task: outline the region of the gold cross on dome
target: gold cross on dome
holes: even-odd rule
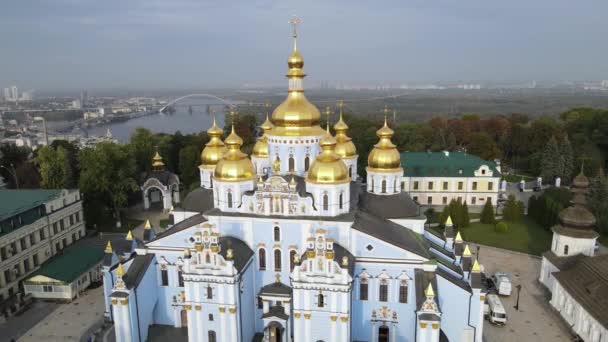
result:
[[[293,37],[296,38],[297,36],[297,25],[302,24],[303,22],[302,20],[295,15],[293,15],[291,20],[288,23],[292,25],[293,31]]]

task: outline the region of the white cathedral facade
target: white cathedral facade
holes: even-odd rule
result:
[[[377,132],[379,140],[369,155],[365,181],[358,177],[357,152],[342,116],[334,126],[335,135],[320,127],[320,111],[305,98],[303,87],[303,59],[296,47],[294,33],[294,48],[288,60],[288,95],[262,126],[264,132],[249,157],[241,151],[242,139],[233,131],[222,141],[223,130],[214,124],[208,131],[210,139],[201,153],[201,188],[190,193],[172,213],[171,228],[157,234],[148,226],[141,241],[133,240],[121,251],[107,248],[104,263],[104,288],[107,318],[114,323],[116,340],[120,342],[154,340],[157,327],[182,332],[188,341],[278,341],[370,341],[393,342],[482,341],[485,290],[481,286],[480,266],[458,234],[449,225],[442,237],[424,231],[424,219],[414,201],[400,189],[403,175],[399,153],[391,140],[393,133],[386,122]]]

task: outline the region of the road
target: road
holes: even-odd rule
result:
[[[0,325],[0,341],[9,341],[12,339],[16,339],[20,337],[55,310],[61,306],[61,304],[51,302],[35,301],[30,307],[20,315],[11,317],[4,323]]]

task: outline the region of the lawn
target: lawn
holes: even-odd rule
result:
[[[522,252],[535,255],[539,255],[550,249],[552,236],[552,232],[543,228],[525,216],[520,222],[507,222],[509,227],[508,232],[504,233],[499,233],[494,230],[494,226],[490,224],[473,223],[468,227],[460,230],[464,240],[478,243],[490,246]]]
[[[524,181],[530,181],[534,179],[535,179],[535,177],[524,175],[519,175],[507,174],[502,176],[502,178],[506,180],[507,182],[512,183],[516,183],[520,182],[523,177]]]

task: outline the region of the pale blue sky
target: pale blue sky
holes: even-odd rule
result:
[[[168,88],[229,86],[247,83],[280,83],[286,68],[285,61],[290,49],[290,28],[287,22],[292,14],[298,14],[304,22],[300,30],[299,46],[305,58],[308,81],[381,82],[445,81],[468,80],[563,80],[608,79],[608,0],[420,0],[380,1],[266,0],[14,0],[3,2],[0,9],[0,87],[15,83],[24,88],[50,89],[107,88]]]

